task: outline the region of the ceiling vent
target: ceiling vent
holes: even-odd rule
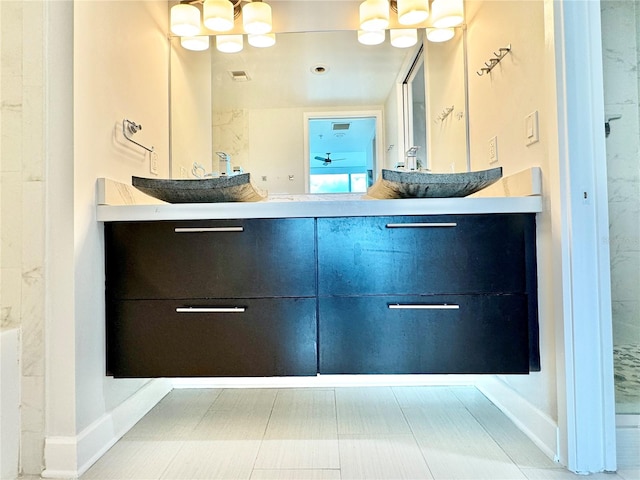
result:
[[[350,123],[332,123],[332,130],[335,131],[346,131],[350,129]]]
[[[245,82],[250,80],[250,78],[248,74],[244,71],[229,71],[229,73],[233,81],[238,82]]]

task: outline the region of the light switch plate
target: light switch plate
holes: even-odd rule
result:
[[[534,111],[525,117],[524,123],[525,125],[525,145],[528,146],[539,141],[538,111]]]

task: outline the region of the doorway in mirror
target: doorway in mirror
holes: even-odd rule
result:
[[[366,112],[355,112],[306,113],[304,118],[306,162],[306,189],[308,193],[365,193],[374,180],[374,173],[376,169],[380,138],[381,112],[372,111]]]

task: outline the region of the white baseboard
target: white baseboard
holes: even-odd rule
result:
[[[20,421],[20,367],[19,362],[20,340],[19,329],[8,329],[0,332],[0,479],[13,479],[17,478],[19,466]]]
[[[530,403],[497,377],[491,376],[476,384],[477,388],[495,405],[552,460],[558,461],[559,455],[559,427],[553,419]]]
[[[171,381],[166,379],[156,379],[147,383],[128,399],[113,410],[106,413],[86,428],[76,436],[50,436],[45,439],[45,463],[46,467],[42,474],[42,478],[77,478],[81,475],[110,448],[172,389]]]
[[[616,416],[616,435],[617,465],[619,469],[630,468],[636,468],[640,467],[640,415],[627,415],[621,414]]]

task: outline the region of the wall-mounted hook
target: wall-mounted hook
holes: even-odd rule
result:
[[[476,72],[478,76],[482,76],[489,73],[511,50],[511,44],[509,44],[505,47],[500,47],[498,52],[493,52],[494,57],[491,57],[488,61],[483,64],[486,65]]]
[[[437,121],[438,121],[442,122],[443,121],[452,113],[454,109],[454,105],[451,106],[443,109],[443,110],[439,116],[438,115]]]
[[[135,144],[141,147],[150,153],[154,153],[154,147],[148,147],[137,142],[130,137],[127,133],[127,130],[131,136],[132,135],[143,129],[141,125],[127,119],[123,119],[122,128],[123,134],[126,139]]]
[[[511,44],[510,44],[506,47],[500,47],[498,53],[494,52],[492,53],[499,59],[500,59],[506,55],[511,49]]]

